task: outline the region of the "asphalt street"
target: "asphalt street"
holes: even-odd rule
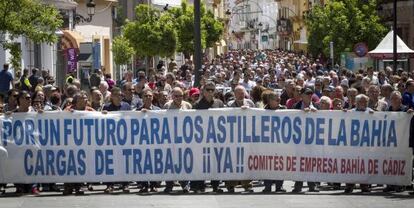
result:
[[[324,207],[332,208],[369,207],[396,207],[400,208],[407,207],[414,208],[414,195],[410,195],[408,191],[400,193],[383,193],[381,187],[374,187],[371,193],[362,193],[357,189],[351,194],[344,194],[342,189],[335,191],[326,186],[321,186],[321,192],[317,193],[306,193],[294,194],[289,192],[292,190],[293,182],[285,182],[284,188],[288,191],[287,193],[278,194],[274,193],[266,194],[260,193],[263,188],[260,184],[255,184],[254,193],[244,193],[242,188],[236,188],[236,193],[232,194],[225,193],[219,194],[211,193],[211,188],[206,188],[206,193],[198,194],[183,194],[178,187],[174,187],[174,192],[170,194],[166,194],[162,193],[162,187],[158,193],[139,194],[137,188],[131,187],[130,194],[125,194],[120,191],[116,191],[112,194],[105,194],[103,185],[94,186],[94,191],[86,191],[84,196],[64,196],[58,192],[43,192],[38,196],[29,195],[17,196],[13,194],[14,188],[8,188],[6,194],[0,196],[0,208],[14,208],[18,207],[33,208],[64,208],[71,207],[106,208],[119,207],[123,208],[136,207],[169,208],[196,207],[231,208],[252,207],[282,207],[286,208],[303,207],[315,207],[319,208]],[[308,190],[305,186],[304,191]]]

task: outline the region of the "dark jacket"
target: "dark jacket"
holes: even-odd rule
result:
[[[193,109],[201,109],[218,108],[223,108],[224,106],[223,102],[221,100],[215,99],[211,102],[208,102],[203,96],[203,98],[199,100],[193,105]]]

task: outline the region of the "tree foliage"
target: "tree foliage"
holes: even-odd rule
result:
[[[306,17],[306,24],[308,31],[308,51],[315,56],[322,54],[328,57],[329,55],[329,42],[334,42],[335,51],[341,52],[345,51],[352,50],[355,44],[359,42],[364,42],[368,45],[369,49],[374,49],[386,33],[386,28],[380,23],[380,19],[377,13],[377,0],[367,0],[363,1],[357,0],[331,0],[324,6],[316,6],[310,11]],[[336,53],[336,57],[337,59],[340,53]]]
[[[159,55],[164,57],[173,55],[176,49],[177,38],[176,32],[172,23],[173,22],[168,15],[163,14],[159,11],[145,4],[142,4],[136,7],[136,20],[127,23],[124,27],[124,35],[128,40],[131,44],[134,49],[136,54],[140,56],[154,56]]]
[[[178,39],[178,44],[177,51],[182,52],[187,56],[194,53],[194,7],[189,5],[183,0],[180,8],[173,8],[168,11],[172,16],[174,20],[174,25],[177,31]],[[202,48],[213,47],[216,42],[219,41],[224,30],[224,24],[218,20],[214,18],[214,14],[206,9],[203,3],[201,6],[201,38]]]
[[[184,0],[179,8],[171,8],[166,12],[162,12],[152,7],[145,4],[138,5],[135,10],[136,14],[135,20],[126,23],[123,29],[123,33],[126,38],[134,49],[137,55],[142,56],[154,56],[158,55],[164,57],[168,57],[173,55],[175,51],[183,52],[187,57],[194,53],[194,7],[187,4]],[[214,14],[210,11],[206,10],[203,4],[201,10],[202,48],[213,47],[216,42],[219,41],[224,30],[224,24],[214,18]]]
[[[217,41],[219,41],[224,31],[224,26],[223,22],[219,21],[218,20],[214,18],[214,15],[209,9],[202,18],[202,24],[204,27],[206,31],[205,35],[206,35],[205,39],[206,43],[206,47],[213,47]]]
[[[63,22],[60,15],[59,11],[55,8],[49,5],[42,4],[40,0],[0,0],[0,33],[7,34],[10,41],[5,41],[1,43],[5,49],[9,49],[13,57],[11,61],[15,68],[19,67],[21,51],[17,45],[13,43],[13,40],[20,36],[23,36],[37,43],[41,42],[52,43],[57,41],[57,37],[54,32],[59,28],[60,28]]]
[[[114,55],[114,61],[116,64],[123,65],[129,64],[134,53],[134,49],[131,46],[128,40],[123,36],[119,36],[115,38],[114,39],[112,45],[112,51]]]

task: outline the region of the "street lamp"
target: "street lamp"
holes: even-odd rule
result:
[[[95,9],[96,5],[94,1],[92,0],[88,0],[90,1],[86,4],[88,17],[86,18],[81,15],[77,13],[75,15],[75,20],[74,24],[78,24],[82,22],[91,22],[92,20],[92,18],[95,14]]]

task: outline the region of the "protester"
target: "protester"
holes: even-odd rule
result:
[[[4,64],[3,69],[0,73],[0,94],[6,97],[7,94],[11,88],[11,87],[13,84],[13,78],[12,74],[8,71],[9,69],[9,64]]]
[[[153,104],[154,95],[152,91],[153,90],[147,89],[142,92],[142,105],[135,110],[145,113],[149,111],[156,110],[160,110],[160,108],[154,105]],[[159,187],[159,182],[151,181],[147,181],[149,182],[140,182],[141,188],[139,192],[140,193],[155,192],[159,191],[157,189],[158,185]]]
[[[111,91],[110,100],[110,102],[105,105],[102,109],[102,113],[107,114],[107,112],[116,111],[128,111],[132,110],[129,104],[123,101],[122,100],[122,94],[121,89],[117,87],[113,87]],[[130,192],[129,187],[129,182],[118,182],[121,184],[121,188],[124,193],[128,193]],[[112,193],[114,190],[114,185],[117,183],[106,183],[107,187],[104,191],[106,193]],[[96,91],[100,93],[99,90],[94,90]],[[101,98],[102,100],[102,97],[98,97]]]
[[[192,105],[188,102],[183,100],[184,93],[181,88],[175,87],[172,91],[172,100],[168,101],[164,106],[163,109],[168,109],[170,110],[174,109],[183,110],[187,110],[192,109]],[[170,193],[173,191],[173,187],[174,183],[173,181],[166,181],[166,186],[164,190],[164,193]],[[181,181],[179,182],[184,193],[188,193],[190,189],[189,185],[189,181]]]
[[[265,103],[264,109],[269,110],[275,111],[287,109],[286,106],[281,105],[280,102],[281,101],[280,94],[274,93],[275,92],[271,92],[265,96],[268,96],[264,99],[262,100],[266,100],[266,105]],[[272,190],[272,186],[274,182],[276,187],[275,193],[276,192],[286,192],[286,191],[283,187],[284,180],[264,180],[264,185],[265,187],[262,192],[265,193],[270,193]]]
[[[58,111],[64,110],[69,112],[82,111],[101,111],[104,115],[111,111],[125,111],[136,110],[144,113],[155,110],[166,109],[166,114],[175,114],[179,110],[221,108],[226,107],[246,109],[241,114],[253,108],[264,108],[268,114],[276,115],[286,109],[302,110],[302,113],[320,110],[332,112],[339,111],[350,111],[367,112],[382,111],[386,114],[392,112],[411,112],[414,107],[414,88],[413,73],[404,71],[400,69],[394,70],[390,67],[376,71],[372,68],[351,71],[344,68],[330,68],[322,57],[312,58],[305,55],[279,50],[231,50],[210,60],[204,58],[200,86],[195,86],[195,76],[193,62],[187,59],[180,67],[172,58],[166,71],[164,62],[157,69],[141,70],[135,74],[129,69],[121,80],[113,80],[110,74],[103,75],[102,70],[96,70],[90,78],[91,86],[86,92],[80,90],[80,83],[75,73],[67,75],[65,86],[57,87],[46,69],[40,73],[38,69],[24,69],[21,76],[13,76],[9,71],[9,65],[5,64],[0,74],[0,105],[3,113],[27,112]],[[207,184],[203,181],[178,181],[184,193],[188,193],[190,189],[197,193],[204,192]],[[245,191],[251,192],[251,180],[237,181],[222,180],[228,192],[234,192],[237,185],[241,184]],[[272,192],[272,185],[276,184],[276,192],[286,192],[282,180],[264,180],[264,193]],[[64,183],[63,194],[83,194],[82,183]],[[141,193],[158,191],[159,181],[137,182]],[[104,181],[107,186],[105,192],[112,193],[118,184],[124,193],[130,192],[128,181],[122,181],[108,183]],[[27,185],[17,184],[18,192],[39,193],[38,185]],[[214,193],[221,193],[220,180],[211,180],[211,186]],[[171,193],[174,188],[174,181],[166,181],[165,193]],[[387,184],[385,191],[403,191],[404,188]],[[293,192],[302,192],[303,182],[298,180],[293,188]],[[315,182],[308,182],[309,191],[318,193],[319,189]],[[346,184],[345,193],[351,193],[356,186],[353,184]],[[370,192],[369,185],[361,183],[362,192]],[[334,183],[334,189],[340,189],[340,183]],[[0,192],[7,189],[4,185],[0,184]],[[12,81],[18,79],[17,85]],[[324,137],[329,133],[324,132]]]
[[[220,100],[214,98],[214,92],[216,91],[214,82],[207,82],[203,87],[202,91],[202,95],[201,99],[196,102],[193,106],[194,109],[202,109],[219,108],[223,108],[224,106],[223,102]],[[204,181],[192,181],[190,182],[191,188],[192,190],[197,193],[206,191],[205,190],[205,185]],[[224,191],[220,188],[219,187],[220,181],[214,180],[212,180],[211,183],[212,189],[213,187],[213,192],[220,193]]]

